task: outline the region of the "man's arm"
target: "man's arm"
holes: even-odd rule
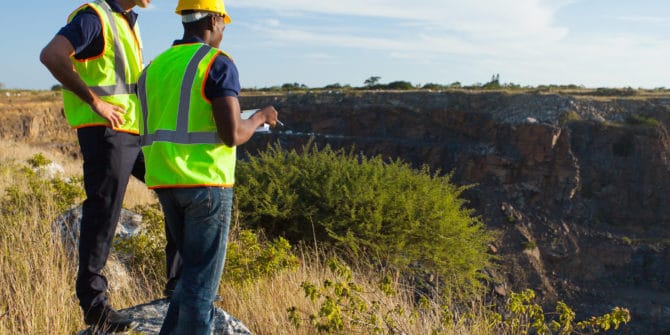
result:
[[[114,127],[118,127],[124,123],[123,116],[124,111],[121,107],[107,103],[99,98],[96,94],[92,92],[74,69],[69,58],[74,54],[74,49],[71,43],[64,37],[60,35],[56,35],[47,45],[42,51],[40,55],[40,60],[52,74],[63,86],[77,95],[83,101],[90,105],[94,111],[105,119]]]
[[[278,113],[273,106],[267,106],[253,114],[250,118],[246,119],[241,118],[239,101],[237,97],[228,96],[216,98],[212,101],[213,114],[217,128],[217,132],[224,143],[230,147],[240,145],[248,141],[254,133],[256,129],[266,122],[273,128],[277,123]]]

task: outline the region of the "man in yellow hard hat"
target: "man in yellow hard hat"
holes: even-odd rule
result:
[[[171,48],[158,55],[144,71],[138,82],[138,95],[141,104],[140,129],[142,148],[146,161],[146,184],[156,191],[163,209],[168,230],[176,242],[183,261],[182,272],[171,300],[160,334],[186,334],[190,335],[211,334],[215,299],[223,269],[231,215],[236,157],[236,146],[247,142],[258,127],[266,123],[274,127],[277,121],[277,112],[273,106],[264,107],[247,119],[241,119],[238,97],[240,86],[237,69],[230,56],[218,49],[227,23],[232,22],[221,0],[179,0],[176,12],[181,15],[184,31],[182,39],[175,41]]]
[[[139,104],[135,93],[137,80],[143,67],[141,40],[137,23],[137,14],[132,10],[135,6],[146,8],[152,0],[95,0],[80,6],[68,17],[68,22],[44,48],[40,55],[40,60],[63,86],[64,113],[71,127],[76,129],[83,158],[83,170],[84,184],[87,197],[83,204],[79,244],[79,264],[76,282],[76,293],[84,313],[84,322],[103,331],[121,331],[131,327],[131,320],[111,307],[106,295],[107,279],[102,273],[110,251],[130,174],[144,181],[144,160],[141,153],[137,115]],[[178,277],[179,261],[174,244],[169,242],[167,249],[169,278]]]

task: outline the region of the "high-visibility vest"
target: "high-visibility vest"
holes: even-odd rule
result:
[[[217,56],[226,53],[203,43],[191,43],[173,46],[155,58],[143,72],[138,82],[138,96],[141,104],[140,135],[146,166],[145,183],[150,188],[172,188],[209,186],[232,187],[234,183],[234,174],[236,159],[236,147],[230,147],[224,144],[218,135],[211,103],[204,94],[205,83],[211,66]]]
[[[123,108],[125,112],[123,116],[125,123],[115,130],[139,134],[137,116],[139,108],[139,103],[135,93],[137,80],[143,67],[142,58],[142,44],[140,38],[139,28],[136,23],[133,29],[121,13],[113,12],[108,3],[103,0],[83,4],[70,15],[68,22],[72,21],[76,14],[85,9],[89,8],[94,10],[100,18],[104,42],[103,53],[95,57],[81,60],[71,57],[74,69],[91,90],[103,100]],[[93,126],[111,126],[106,120],[93,111],[91,107],[72,92],[64,88],[63,93],[64,110],[66,118],[71,127],[78,128]]]

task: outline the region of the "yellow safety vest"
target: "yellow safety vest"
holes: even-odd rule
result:
[[[218,136],[211,103],[204,94],[204,89],[210,67],[216,57],[226,53],[203,43],[193,43],[173,46],[155,58],[142,74],[138,82],[138,96],[141,104],[140,127],[141,142],[146,164],[145,184],[150,188],[169,188],[209,186],[232,187],[234,183],[234,174],[236,159],[236,148],[225,145]]]
[[[114,12],[104,0],[100,0],[82,5],[69,16],[68,22],[72,21],[76,14],[85,9],[89,8],[94,10],[100,18],[104,40],[104,48],[101,55],[91,58],[81,60],[71,57],[74,68],[89,88],[105,101],[121,107],[125,110],[124,117],[124,124],[115,130],[139,134],[137,116],[139,108],[139,103],[135,93],[137,80],[143,67],[142,58],[142,44],[140,38],[139,28],[136,23],[133,30],[122,13]],[[68,90],[63,90],[64,111],[69,124],[74,128],[79,128],[93,126],[111,126],[106,120],[93,111],[91,107],[72,92]]]

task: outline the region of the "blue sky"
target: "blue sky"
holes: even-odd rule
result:
[[[535,86],[543,84],[574,84],[589,87],[670,87],[670,0],[625,1],[621,0],[396,0],[228,0],[225,5],[234,22],[226,28],[221,48],[233,56],[239,69],[242,87],[257,88],[297,82],[314,88],[336,83],[360,86],[370,76],[379,76],[381,84],[401,80],[415,84],[460,82],[464,85],[486,82],[499,73],[501,82]],[[0,18],[2,49],[0,53],[0,82],[6,88],[47,89],[57,83],[39,61],[39,52],[65,22],[67,15],[84,1],[78,0],[22,0],[4,2]],[[137,9],[144,42],[144,57],[146,64],[182,34],[179,16],[173,13],[178,0],[154,0],[149,9]]]

